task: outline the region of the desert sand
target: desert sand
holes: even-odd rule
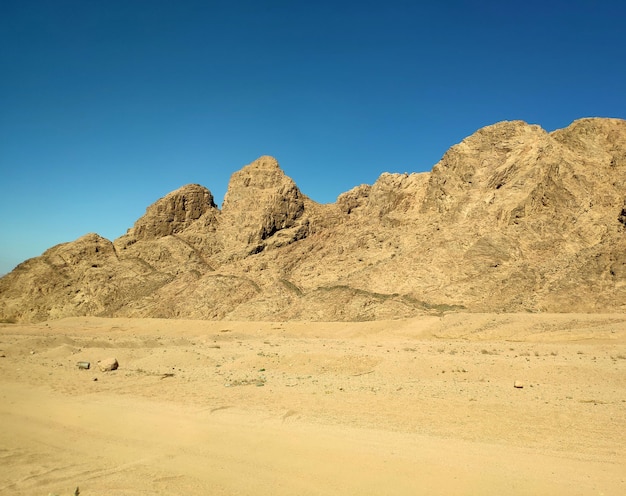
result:
[[[36,324],[0,324],[0,493],[15,495],[71,495],[79,486],[81,495],[463,495],[626,495],[626,314],[486,314],[452,313],[444,315],[392,321],[327,323],[287,322],[279,323],[73,317]],[[113,356],[120,362],[118,370],[102,372],[97,363]],[[91,362],[88,370],[77,368],[80,361]]]

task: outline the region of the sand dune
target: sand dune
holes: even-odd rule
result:
[[[145,495],[164,494],[259,495],[558,494],[626,495],[626,315],[450,314],[443,317],[356,323],[273,323],[184,321],[179,320],[71,318],[34,325],[2,324],[0,333],[0,494],[73,494],[77,485],[82,495]],[[115,356],[121,367],[113,372],[100,372],[96,361]],[[75,364],[89,360],[92,368],[82,371]]]

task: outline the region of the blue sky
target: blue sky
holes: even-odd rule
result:
[[[80,0],[0,1],[0,274],[54,245],[94,231],[112,240],[124,233],[152,202],[184,184],[199,183],[210,189],[220,205],[231,174],[263,154],[273,155],[306,195],[321,203],[333,202],[339,194],[361,183],[372,184],[381,173],[429,171],[448,148],[483,126],[503,120],[523,119],[552,131],[584,116],[626,117],[626,37],[626,1],[440,1],[292,1]]]

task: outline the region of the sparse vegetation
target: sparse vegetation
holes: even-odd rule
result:
[[[406,301],[417,308],[421,308],[439,315],[443,315],[445,312],[449,312],[460,311],[466,310],[466,307],[462,305],[442,304],[430,303],[416,298],[412,296],[407,294],[401,296],[402,300]]]
[[[499,355],[500,353],[499,351],[494,348],[495,349],[489,350],[488,350],[484,348],[482,349],[481,350],[481,354],[488,355]]]
[[[601,404],[599,405],[606,404],[606,402],[600,400],[592,399],[586,399],[582,400],[579,400],[580,403],[587,403],[596,405]]]

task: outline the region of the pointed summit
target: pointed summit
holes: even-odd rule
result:
[[[245,166],[240,170],[232,174],[224,200],[223,209],[227,210],[240,200],[249,196],[251,192],[262,192],[276,189],[284,185],[295,186],[295,184],[290,178],[285,175],[276,159],[270,156],[263,156]]]
[[[148,207],[144,216],[136,221],[133,229],[133,233],[136,239],[155,239],[181,232],[202,216],[207,210],[216,209],[212,193],[206,188],[196,184],[189,184],[171,192]]]
[[[279,246],[304,237],[308,230],[308,223],[303,217],[305,209],[305,198],[292,179],[285,175],[275,158],[268,156],[262,156],[232,175],[223,204],[221,224],[225,240],[224,244],[234,257],[260,252],[270,245]]]

